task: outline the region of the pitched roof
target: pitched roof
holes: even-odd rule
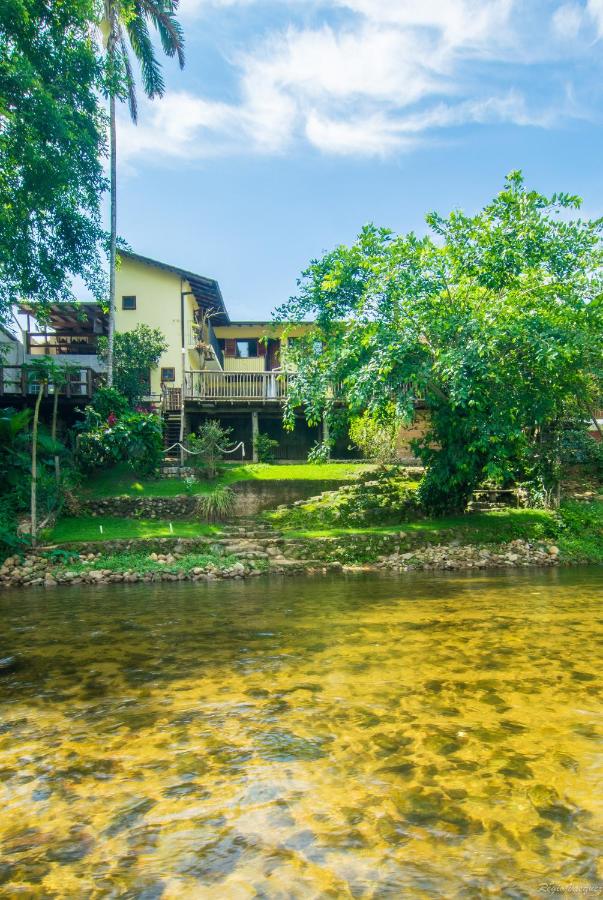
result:
[[[218,283],[213,279],[193,273],[187,270],[168,264],[126,250],[118,250],[119,255],[140,263],[165,270],[178,275],[189,283],[194,296],[201,307],[215,309],[219,314],[214,320],[214,324],[227,325],[230,321]]]

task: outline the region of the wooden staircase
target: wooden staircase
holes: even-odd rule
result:
[[[166,449],[179,442],[180,436],[180,422],[181,420],[180,413],[168,412],[164,413],[164,448]],[[178,461],[180,457],[178,448],[173,448],[165,457],[166,462],[171,461]]]

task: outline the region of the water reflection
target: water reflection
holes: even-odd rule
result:
[[[269,580],[205,585],[167,584],[6,593],[0,598],[5,651],[22,654],[22,667],[0,679],[0,842],[0,894],[42,897],[231,898],[384,897],[534,897],[543,883],[603,889],[600,855],[603,812],[601,805],[601,569],[504,576]]]

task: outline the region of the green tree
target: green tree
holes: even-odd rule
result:
[[[232,428],[223,426],[218,420],[208,420],[199,427],[197,434],[189,434],[188,439],[188,448],[190,453],[187,457],[187,462],[199,471],[208,479],[213,480],[218,476],[218,466],[232,434]]]
[[[128,42],[140,65],[144,92],[149,98],[162,97],[166,88],[149,31],[149,24],[158,31],[164,53],[170,57],[177,55],[181,69],[184,65],[184,41],[181,27],[176,18],[179,0],[103,0],[104,12],[102,27],[106,47],[108,78],[110,128],[110,241],[109,264],[109,319],[107,360],[109,388],[113,385],[114,369],[113,358],[115,326],[115,284],[117,233],[117,158],[116,99],[127,100],[132,121],[137,122],[137,105],[135,81],[128,48]]]
[[[106,186],[101,160],[106,151],[105,119],[99,99],[104,69],[89,32],[95,16],[94,0],[73,0],[49,3],[45,0],[2,0],[0,7],[0,323],[8,320],[13,303],[23,299],[45,306],[54,301],[72,299],[71,283],[73,276],[80,276],[97,297],[103,292],[100,246],[103,236],[100,221],[100,198]]]
[[[419,491],[424,503],[433,511],[463,510],[473,489],[486,478],[499,482],[523,476],[527,463],[552,488],[556,472],[549,453],[550,438],[571,409],[588,418],[601,391],[603,367],[601,336],[603,322],[602,221],[570,220],[567,211],[580,208],[580,199],[563,193],[547,197],[526,188],[520,172],[510,174],[501,193],[475,216],[454,212],[445,218],[434,213],[426,217],[432,236],[396,236],[387,230],[367,225],[351,247],[340,247],[311,264],[301,278],[299,294],[276,312],[279,319],[293,321],[315,318],[316,332],[295,345],[296,380],[292,382],[286,414],[290,421],[295,405],[302,404],[311,423],[330,413],[333,403],[331,384],[341,384],[352,415],[368,410],[377,420],[412,416],[414,398],[423,398],[430,414],[431,430],[415,447],[428,468]]]
[[[168,347],[165,337],[160,330],[141,323],[133,330],[115,334],[113,356],[114,387],[134,406],[149,392],[148,382],[150,370],[157,367],[161,355]],[[101,359],[108,361],[109,351],[109,342],[107,338],[100,338],[98,351]]]

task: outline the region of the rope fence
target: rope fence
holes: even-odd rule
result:
[[[177,448],[190,455],[201,455],[202,451],[191,451],[181,443],[177,442],[163,451],[165,455],[172,450]],[[242,452],[242,457],[246,458],[245,449],[245,445],[244,441],[241,441],[231,449],[222,448],[218,448],[219,452],[226,454],[230,454],[234,453],[241,448]]]

